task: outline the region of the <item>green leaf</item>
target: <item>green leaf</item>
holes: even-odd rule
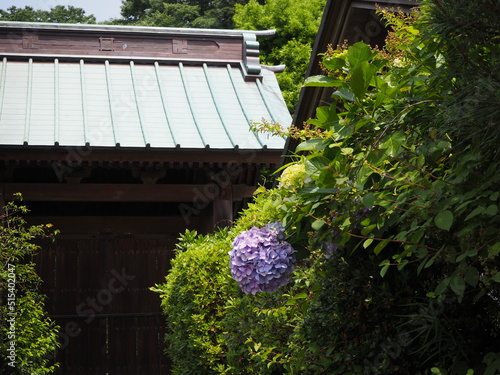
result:
[[[500,254],[500,242],[497,242],[493,245],[492,245],[488,253],[489,253],[488,256],[490,257],[494,257]]]
[[[492,363],[488,365],[484,373],[484,375],[497,375],[500,370],[500,358],[498,358]]]
[[[345,59],[337,57],[338,58],[330,57],[326,57],[328,58],[323,58],[322,63],[326,69],[331,70],[338,70],[344,67],[346,63]]]
[[[468,257],[472,257],[477,255],[477,249],[472,249],[463,253],[458,256],[457,257],[455,261],[457,263],[461,262],[463,260]]]
[[[320,150],[326,147],[322,139],[310,139],[301,143],[297,146],[295,151],[297,152],[302,151],[309,151]]]
[[[365,227],[361,230],[361,234],[364,236],[368,235],[370,233],[376,228],[377,224],[372,224]]]
[[[351,90],[360,101],[365,95],[368,87],[374,74],[376,73],[377,69],[375,66],[365,61],[359,65],[352,71],[351,80]]]
[[[464,277],[465,282],[471,286],[475,288],[478,283],[479,279],[479,273],[477,269],[474,267],[469,268],[469,269]]]
[[[349,228],[351,224],[351,218],[349,217],[347,217],[342,224],[339,225],[339,228],[343,230]]]
[[[375,54],[368,45],[363,42],[358,42],[348,48],[347,55],[347,59],[351,67],[353,68],[357,66],[363,62],[370,60]]]
[[[441,295],[447,288],[450,283],[450,278],[448,277],[444,279],[437,285],[437,286],[434,292],[437,295]]]
[[[308,294],[304,292],[300,293],[297,293],[299,294],[293,296],[293,299],[304,299],[308,297]]]
[[[385,239],[379,243],[378,243],[374,249],[374,253],[377,255],[384,249],[391,240],[391,238],[386,238],[388,239]]]
[[[484,208],[483,206],[479,206],[470,213],[465,219],[465,221],[466,221],[484,212]]]
[[[417,231],[411,236],[410,241],[414,243],[420,243],[421,238],[422,238],[425,233],[425,230],[422,229]]]
[[[440,253],[440,251],[438,251],[433,257],[426,262],[424,268],[428,268],[432,266],[434,262],[437,258]]]
[[[363,243],[363,246],[365,249],[370,246],[370,245],[373,241],[373,239],[372,238],[368,238],[370,239],[366,239]]]
[[[313,157],[305,161],[305,169],[306,173],[310,176],[318,177],[322,170],[323,170],[328,167],[324,158],[320,157],[313,156]]]
[[[341,87],[339,90],[335,91],[332,95],[332,97],[338,97],[342,99],[344,99],[348,101],[353,102],[356,100],[356,95],[350,90],[345,87]]]
[[[492,279],[490,280],[493,280],[495,282],[500,283],[500,272],[498,272],[490,278]]]
[[[384,277],[388,270],[390,266],[390,264],[388,263],[384,265],[380,271],[380,276],[383,277]]]
[[[422,260],[419,265],[417,269],[417,275],[421,275],[420,274],[426,263],[426,259],[428,258],[426,258]]]
[[[381,150],[375,149],[376,150],[371,150],[369,154],[368,155],[367,162],[372,165],[376,167],[377,167],[383,164],[387,159],[387,155],[383,152]]]
[[[480,289],[476,296],[474,297],[473,302],[474,303],[478,302],[486,293],[486,290],[484,289]]]
[[[365,207],[366,208],[371,209],[373,206],[376,199],[375,195],[372,193],[368,193],[363,196],[363,204]]]
[[[454,217],[452,212],[448,210],[446,210],[437,214],[435,218],[434,217],[434,221],[437,227],[443,230],[449,231],[453,223]]]
[[[460,297],[464,295],[465,289],[465,283],[464,278],[458,275],[454,275],[450,281],[449,286],[456,295]]]
[[[384,149],[386,154],[393,157],[397,156],[402,145],[406,139],[406,134],[399,130],[384,138],[384,139],[380,146],[381,149]]]
[[[316,220],[311,224],[313,225],[311,225],[313,229],[317,231],[318,230],[326,223],[322,220]]]
[[[324,125],[323,128],[327,129],[332,125],[330,124],[338,119],[338,117],[335,105],[330,105],[332,106],[321,106],[316,109],[316,116],[320,122]]]
[[[497,205],[493,204],[486,208],[485,213],[486,214],[490,216],[494,216],[498,213],[498,209]]]
[[[357,177],[358,182],[362,184],[365,184],[368,180],[374,173],[372,169],[369,165],[365,164],[359,169],[359,171]]]
[[[304,87],[331,87],[340,86],[343,82],[339,80],[327,76],[321,75],[317,76],[313,76],[309,77],[305,80]]]

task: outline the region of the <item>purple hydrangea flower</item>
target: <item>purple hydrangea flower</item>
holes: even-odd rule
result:
[[[238,235],[233,242],[232,249],[229,253],[230,257],[230,267],[232,276],[239,284],[243,292],[254,295],[259,292],[270,292],[275,291],[280,287],[286,285],[295,265],[294,250],[289,243],[285,241],[284,226],[279,222],[274,222],[262,228],[254,227]]]

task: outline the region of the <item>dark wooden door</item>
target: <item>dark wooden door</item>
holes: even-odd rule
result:
[[[175,244],[175,235],[143,236],[109,234],[92,236],[78,236],[70,238],[58,238],[55,243],[45,243],[36,260],[38,271],[44,281],[42,290],[48,297],[46,304],[47,310],[61,328],[60,338],[61,346],[56,355],[56,361],[60,363],[58,374],[108,374],[112,375],[129,374],[168,374],[168,361],[164,353],[164,318],[161,314],[159,296],[148,288],[164,281]]]

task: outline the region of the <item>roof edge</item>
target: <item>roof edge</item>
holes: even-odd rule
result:
[[[105,25],[97,24],[78,24],[56,23],[30,22],[10,22],[0,21],[0,27],[4,28],[21,29],[56,30],[98,32],[106,32],[141,33],[145,33],[166,35],[175,34],[175,35],[212,36],[240,37],[246,34],[254,34],[257,36],[272,36],[276,34],[276,29],[264,30],[245,30],[223,29],[182,28],[157,27],[143,26]]]

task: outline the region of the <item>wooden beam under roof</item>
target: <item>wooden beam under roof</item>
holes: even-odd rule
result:
[[[279,164],[283,150],[243,150],[237,149],[225,150],[205,149],[201,150],[185,149],[120,148],[74,147],[45,147],[41,146],[25,147],[5,146],[0,148],[0,160],[11,161],[47,161],[53,163],[72,166],[95,162],[102,163],[194,163],[202,164],[209,163],[217,163],[229,165],[234,164]]]
[[[203,184],[79,184],[26,183],[5,183],[3,186],[4,196],[6,200],[12,199],[14,193],[21,192],[24,201],[57,202],[192,202],[196,203],[213,202],[219,197],[223,189],[215,183]],[[256,187],[241,184],[232,186],[232,201],[240,201],[246,198],[251,198]]]

